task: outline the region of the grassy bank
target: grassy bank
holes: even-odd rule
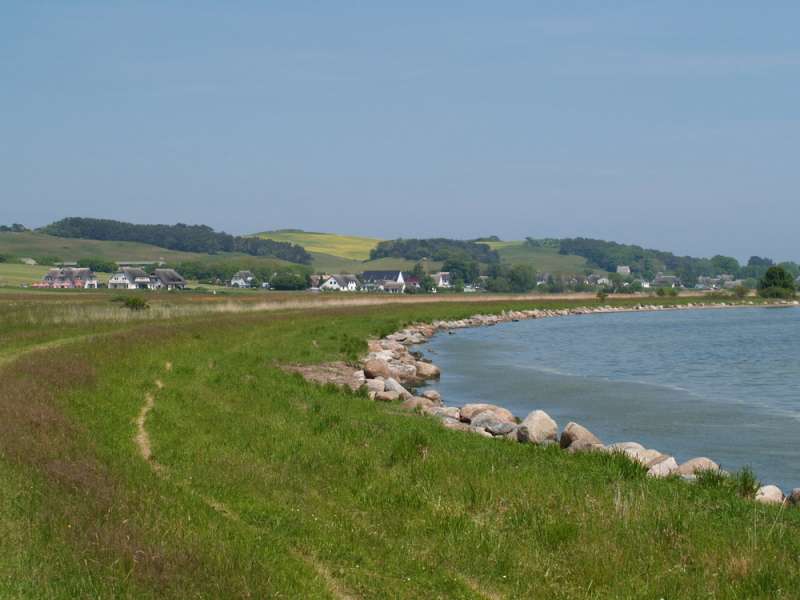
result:
[[[282,364],[351,360],[365,349],[364,339],[389,333],[412,321],[460,317],[508,308],[557,307],[581,302],[560,300],[410,303],[350,306],[315,301],[301,307],[293,303],[255,311],[187,312],[141,320],[78,321],[61,325],[19,318],[21,308],[43,315],[92,300],[65,295],[0,297],[0,336],[24,353],[0,366],[0,597],[513,598],[792,598],[800,585],[800,511],[777,510],[742,500],[722,480],[708,479],[696,485],[646,479],[643,470],[622,458],[603,455],[578,456],[443,430],[433,420],[401,413],[396,406],[371,402],[361,395],[312,385],[279,369]],[[152,458],[145,462],[135,441],[148,396],[154,403],[142,422]],[[192,307],[218,299],[159,296],[157,301]]]

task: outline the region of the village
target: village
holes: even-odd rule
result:
[[[483,274],[468,283],[454,278],[450,272],[442,271],[420,276],[419,273],[400,270],[367,270],[360,273],[315,274],[307,276],[303,289],[312,292],[378,292],[388,294],[454,292],[472,293],[492,291],[489,277]],[[643,292],[654,290],[670,290],[691,289],[699,291],[733,290],[747,286],[745,281],[726,274],[715,277],[699,276],[695,286],[685,286],[677,276],[658,272],[652,279],[635,277],[628,266],[619,265],[614,273],[564,274],[536,273],[535,290],[553,292],[574,291]],[[120,262],[104,283],[91,268],[78,266],[74,263],[65,263],[50,269],[40,281],[30,284],[34,288],[65,289],[96,289],[105,287],[117,290],[160,290],[173,291],[189,289],[189,282],[175,269],[161,264]],[[216,287],[244,290],[249,289],[269,290],[275,288],[269,280],[259,280],[251,270],[240,270],[227,280],[215,280]]]

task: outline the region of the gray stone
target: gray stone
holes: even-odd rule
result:
[[[367,379],[365,384],[369,392],[373,392],[378,393],[385,391],[385,383],[383,379]]]
[[[395,392],[402,398],[405,399],[412,397],[412,394],[401,385],[398,381],[393,378],[387,378],[384,383],[386,391]]]
[[[575,445],[574,451],[581,450],[595,450],[597,445],[604,447],[601,440],[584,427],[574,422],[569,422],[560,436],[560,447],[567,449],[571,446]]]
[[[495,405],[483,403],[475,403],[471,404],[467,404],[461,408],[461,419],[470,422],[481,413],[484,412],[492,412],[497,419],[503,421],[516,424],[516,420],[511,412],[506,409]]]
[[[482,428],[488,431],[493,435],[505,435],[516,429],[516,425],[499,419],[491,411],[486,411],[478,414],[471,422],[472,427]]]
[[[800,506],[800,488],[794,488],[791,492],[787,498],[789,502],[795,506]]]
[[[556,441],[558,438],[558,427],[555,421],[545,412],[541,410],[535,410],[528,415],[522,422],[517,431],[519,441],[525,443],[542,444],[549,440]]]

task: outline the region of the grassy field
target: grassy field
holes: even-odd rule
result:
[[[349,305],[338,299],[278,293],[270,306],[259,306],[253,296],[153,295],[148,313],[131,318],[104,293],[47,293],[0,294],[0,464],[0,597],[27,598],[541,598],[796,598],[800,583],[800,511],[767,508],[739,498],[727,480],[707,478],[696,485],[647,479],[641,469],[624,459],[605,455],[574,455],[444,430],[431,419],[401,413],[395,405],[370,402],[364,395],[315,386],[282,371],[279,365],[353,359],[365,349],[365,338],[385,334],[409,322],[522,307],[567,305],[568,300],[393,302],[372,298],[378,305]]]
[[[356,261],[365,261],[369,259],[370,252],[381,240],[375,238],[356,236],[350,236],[328,233],[309,232],[289,230],[282,230],[253,234],[258,237],[302,245],[309,252],[350,259]]]
[[[518,264],[524,264],[531,265],[537,272],[562,273],[581,273],[588,268],[585,257],[570,255],[561,255],[555,248],[532,248],[522,241],[504,241],[502,242],[486,242],[492,249],[497,250],[502,262],[513,265]]]
[[[41,280],[42,276],[48,271],[48,267],[36,265],[30,265],[10,263],[0,263],[0,287],[17,287],[24,284],[29,284],[36,281]]]
[[[0,254],[19,258],[26,257],[53,257],[65,262],[72,262],[86,258],[100,258],[112,261],[140,261],[176,263],[201,260],[207,262],[234,260],[262,261],[277,265],[292,264],[278,259],[257,257],[236,253],[223,253],[212,255],[199,253],[175,251],[147,244],[132,242],[119,242],[63,238],[32,232],[17,233],[9,232],[0,232]]]

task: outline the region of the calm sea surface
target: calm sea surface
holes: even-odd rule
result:
[[[583,315],[529,321],[456,331],[454,335],[440,334],[419,349],[444,370],[441,380],[434,385],[449,406],[475,402],[489,402],[504,406],[520,417],[537,408],[547,411],[562,427],[571,419],[584,425],[606,442],[635,441],[675,456],[679,462],[695,456],[709,456],[730,471],[749,464],[763,483],[775,483],[785,490],[800,486],[800,308],[753,308]]]

